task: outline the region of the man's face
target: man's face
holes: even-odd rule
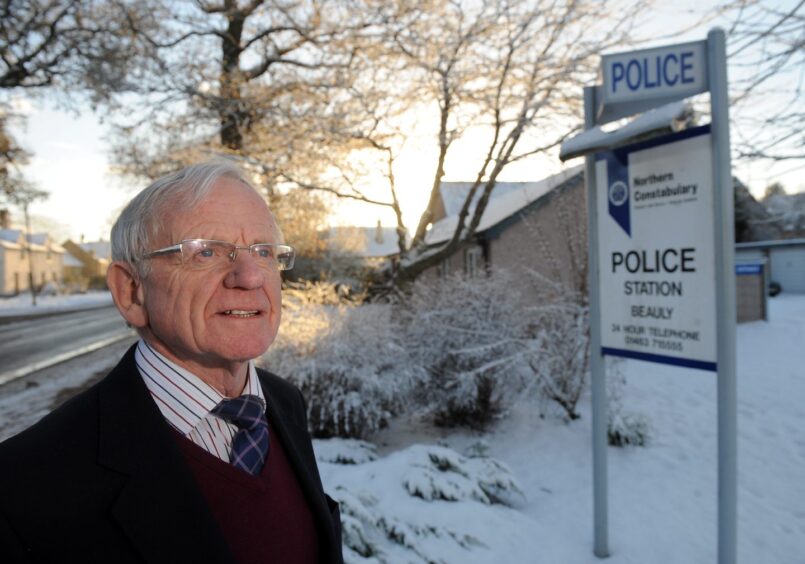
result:
[[[180,253],[154,257],[151,261],[151,271],[143,282],[144,304],[149,323],[142,335],[161,352],[182,366],[200,375],[207,369],[231,369],[264,353],[276,336],[281,316],[281,279],[279,270],[261,268],[247,250],[239,249],[235,260],[211,269],[194,270],[182,265]],[[234,179],[220,178],[202,202],[193,209],[168,211],[153,250],[169,246],[187,239],[213,239],[244,245],[259,243],[281,243],[279,231],[265,203],[252,189]]]

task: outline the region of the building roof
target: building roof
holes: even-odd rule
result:
[[[22,231],[15,229],[0,229],[0,240],[12,243],[18,243],[20,244],[24,242],[22,235]]]
[[[80,243],[79,246],[86,251],[94,253],[95,258],[111,261],[111,242],[102,240],[101,241],[87,242]]]
[[[53,241],[47,233],[34,233],[27,237],[30,244],[30,249],[37,251],[44,251],[48,250],[51,252],[64,253],[64,249]],[[24,231],[17,229],[0,229],[0,244],[5,248],[22,248],[25,242]]]
[[[496,226],[538,200],[569,180],[583,172],[583,165],[578,165],[564,170],[538,182],[516,183],[500,183],[494,189],[475,233],[483,232]],[[427,234],[425,239],[426,245],[432,245],[448,241],[452,236],[458,223],[457,211],[433,224]],[[500,186],[506,186],[505,190],[498,192]],[[451,202],[452,210],[456,206]],[[469,191],[464,191],[465,198]],[[448,208],[447,201],[444,208]],[[469,185],[471,183],[460,183]]]
[[[392,227],[344,226],[331,227],[328,233],[328,249],[331,253],[348,255],[369,258],[387,257],[399,253],[398,241],[396,229]]]
[[[471,188],[474,184],[473,182],[442,182],[439,189],[441,197],[444,207],[446,217],[458,215],[468,195]],[[524,190],[528,190],[528,187],[537,183],[530,182],[498,182],[492,192],[493,198],[497,199],[507,194],[514,193]],[[476,192],[470,205],[469,214],[473,213],[483,190],[481,185]]]
[[[790,239],[785,239],[738,243],[735,246],[736,250],[747,249],[758,249],[780,247],[788,247],[805,246],[805,238],[794,238]]]

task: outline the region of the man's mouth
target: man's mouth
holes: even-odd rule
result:
[[[226,310],[222,313],[227,316],[244,318],[251,317],[259,315],[259,310],[246,310],[232,309],[230,310]]]

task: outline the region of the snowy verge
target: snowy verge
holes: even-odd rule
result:
[[[0,298],[0,318],[28,315],[35,315],[62,312],[108,306],[113,304],[110,292],[106,291],[92,291],[85,294],[46,296],[37,296],[37,305],[33,307],[30,294],[26,293],[11,297]]]

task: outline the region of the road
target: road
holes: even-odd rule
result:
[[[134,335],[133,331],[127,327],[117,311],[112,305],[95,309],[38,318],[0,325],[0,385],[30,373],[94,350]]]

